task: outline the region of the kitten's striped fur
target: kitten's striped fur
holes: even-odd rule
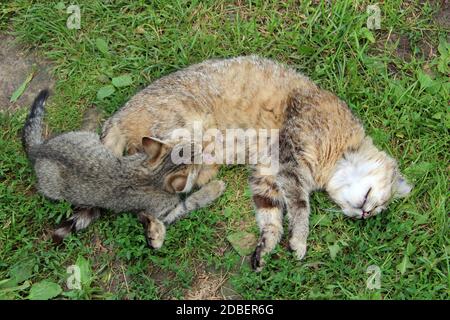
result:
[[[153,247],[159,247],[162,243],[164,232],[162,223],[170,223],[191,211],[209,204],[222,194],[224,187],[223,182],[213,181],[183,200],[173,192],[183,190],[188,182],[184,177],[197,171],[196,167],[173,163],[170,156],[170,147],[155,139],[142,137],[142,148],[144,152],[124,157],[117,157],[101,143],[98,135],[92,132],[77,131],[65,133],[44,141],[42,134],[45,101],[48,96],[48,91],[44,90],[35,99],[23,130],[23,145],[37,175],[39,192],[50,199],[67,201],[78,208],[73,216],[63,223],[54,233],[54,239],[59,241],[73,230],[78,231],[88,226],[99,214],[98,209],[88,209],[94,207],[109,209],[118,212],[128,211],[143,212],[154,220],[153,226],[158,224],[160,237],[152,236]]]

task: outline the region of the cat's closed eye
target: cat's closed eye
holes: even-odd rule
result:
[[[363,200],[362,204],[358,207],[356,208],[359,209],[363,209],[365,204],[366,204],[370,193],[372,191],[372,187],[370,187],[366,193]]]

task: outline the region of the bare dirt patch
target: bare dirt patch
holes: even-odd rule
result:
[[[440,5],[440,9],[439,10],[434,17],[434,19],[435,23],[444,28],[450,28],[450,1],[448,0],[443,0]]]
[[[206,267],[200,264],[196,268],[196,272],[195,279],[190,289],[186,290],[184,298],[188,300],[229,300],[244,299],[235,289],[230,278],[236,276],[244,265],[250,265],[250,256],[241,257],[241,258],[231,270],[220,269],[216,269],[213,267]]]
[[[437,45],[435,35],[431,30],[423,30],[423,37],[413,44],[410,39],[406,35],[394,32],[390,33],[380,33],[374,49],[378,53],[389,54],[400,61],[410,62],[414,55],[414,46],[419,50],[416,53],[427,61],[430,61],[438,56]],[[450,28],[450,0],[443,0],[441,1],[432,1],[433,5],[438,8],[438,9],[432,20],[432,24],[433,24],[442,28]],[[391,63],[389,66],[390,71],[395,73],[398,71],[396,65]],[[450,39],[450,32],[448,37]]]
[[[406,35],[398,34],[393,32],[391,33],[380,33],[378,37],[377,42],[371,50],[373,54],[378,55],[389,55],[395,58],[399,63],[406,62],[410,62],[413,56],[413,52],[411,48],[410,41]],[[389,71],[395,75],[398,71],[398,67],[397,62],[389,62],[388,67]]]
[[[218,300],[223,299],[223,295],[221,294],[220,290],[222,286],[226,281],[226,276],[218,273],[214,273],[202,272],[197,277],[193,284],[191,289],[189,289],[185,296],[186,299],[191,300]]]
[[[14,37],[0,33],[0,110],[14,110],[20,107],[30,105],[33,100],[40,90],[46,88],[53,89],[55,82],[50,74],[50,63],[38,55],[35,50],[28,50],[17,44]],[[10,99],[15,90],[20,86],[33,71],[35,71],[34,76],[23,94],[15,103],[11,103]]]
[[[424,38],[420,39],[417,45],[419,49],[421,54],[425,59],[429,61],[436,57],[437,55],[437,48],[435,48],[431,40],[426,35]]]
[[[174,272],[166,270],[156,267],[149,267],[148,273],[150,277],[154,282],[158,289],[158,292],[162,300],[168,299],[172,299],[171,292],[173,287],[167,284],[172,282],[175,279],[176,275]]]
[[[408,62],[411,60],[413,54],[408,37],[405,35],[394,33],[387,34],[381,35],[381,39],[377,43],[377,48],[382,51],[386,50],[388,52],[393,56],[401,60]]]

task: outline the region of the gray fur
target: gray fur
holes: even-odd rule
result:
[[[22,134],[22,143],[26,151],[31,147],[42,143],[42,133],[44,110],[45,102],[49,95],[48,90],[42,90],[35,99],[31,107],[31,109],[26,121]]]
[[[156,218],[170,216],[170,222],[192,210],[208,204],[220,196],[223,190],[208,186],[216,192],[207,192],[200,190],[188,197],[185,202],[190,204],[190,200],[197,200],[197,193],[209,197],[194,201],[196,205],[185,206],[178,195],[164,190],[167,175],[175,172],[184,168],[185,164],[175,164],[171,161],[170,152],[164,153],[156,166],[148,165],[155,155],[144,153],[139,153],[129,156],[117,157],[102,144],[97,134],[90,132],[70,132],[62,134],[46,141],[42,137],[42,127],[45,101],[48,95],[48,91],[42,91],[34,102],[23,131],[23,143],[27,154],[34,168],[38,181],[38,191],[49,199],[58,200],[65,200],[77,207],[84,208],[98,207],[111,210],[115,212],[131,211],[136,212],[142,211]],[[89,212],[84,209],[79,211],[56,231],[57,238],[62,238],[73,229],[78,230],[83,229],[98,216],[98,212],[93,209]],[[187,210],[179,210],[180,205]]]

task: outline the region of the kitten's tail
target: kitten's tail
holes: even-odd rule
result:
[[[49,95],[48,89],[46,89],[41,91],[35,99],[33,103],[29,114],[26,120],[22,133],[22,143],[25,150],[28,155],[30,147],[40,144],[43,142],[42,130],[44,114],[45,108],[44,109],[45,103]]]

